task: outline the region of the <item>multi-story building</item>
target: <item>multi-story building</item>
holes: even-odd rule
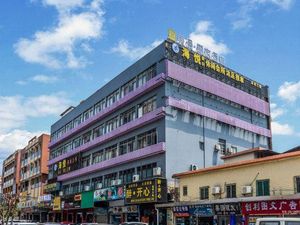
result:
[[[29,140],[27,146],[20,151],[21,158],[20,162],[21,167],[20,172],[20,199],[19,206],[21,210],[21,217],[24,219],[42,222],[47,220],[47,216],[48,210],[46,206],[47,201],[51,201],[50,197],[44,194],[44,186],[47,182],[48,174],[48,166],[49,154],[48,145],[50,140],[50,136],[46,134],[42,134],[41,136],[37,137],[36,136]]]
[[[212,224],[232,224],[235,220],[234,224],[255,224],[256,217],[275,216],[282,216],[287,217],[291,216],[300,217],[300,173],[299,169],[300,157],[300,146],[290,151],[280,154],[269,150],[265,150],[257,148],[248,150],[224,157],[224,164],[205,168],[193,171],[181,172],[173,176],[178,179],[180,191],[180,202],[157,206],[162,210],[167,208],[169,221],[164,224],[201,224],[205,223]]]
[[[13,153],[7,158],[3,161],[2,174],[2,190],[3,194],[17,194],[19,189],[20,181],[20,150],[18,150]]]
[[[271,148],[270,117],[268,87],[260,84],[180,44],[174,42],[175,38],[169,38],[74,108],[70,108],[60,119],[51,126],[50,158],[49,163],[49,184],[57,194],[61,184],[61,194],[55,198],[53,220],[67,220],[75,222],[88,221],[95,219],[100,222],[143,219],[151,222],[156,219],[154,203],[164,201],[167,193],[150,193],[155,198],[147,198],[149,189],[158,190],[166,182],[155,177],[168,179],[168,187],[172,186],[172,174],[182,171],[215,165],[222,163],[221,157],[235,152],[254,147]],[[122,187],[126,184],[127,188],[125,201]],[[134,187],[145,190],[143,193],[133,190]],[[89,204],[84,200],[90,198]],[[132,196],[133,192],[139,196]],[[144,183],[138,181],[148,180]]]
[[[1,196],[3,192],[2,191],[2,176],[0,176],[0,194]]]

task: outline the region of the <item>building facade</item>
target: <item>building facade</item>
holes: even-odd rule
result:
[[[169,38],[78,105],[65,113],[62,118],[51,126],[51,133],[48,188],[50,192],[56,194],[56,203],[50,216],[52,220],[66,220],[76,222],[95,220],[99,222],[116,222],[140,219],[151,223],[156,220],[156,212],[153,204],[158,201],[157,195],[153,200],[140,199],[132,201],[127,198],[129,193],[122,193],[124,185],[137,184],[134,186],[147,190],[148,184],[154,189],[158,188],[159,179],[167,179],[167,187],[173,185],[172,174],[187,170],[220,164],[222,156],[253,147],[271,148],[270,116],[268,88],[202,55]],[[93,204],[82,206],[83,198],[78,195],[89,195]]]
[[[51,201],[51,197],[46,195],[44,192],[44,186],[47,182],[48,176],[48,166],[49,154],[48,145],[50,140],[50,136],[46,134],[42,134],[42,135],[38,137],[34,137],[30,140],[25,148],[20,151],[20,196],[19,207],[21,211],[21,218],[23,219],[41,222],[46,221],[49,208],[49,205]]]
[[[13,195],[18,193],[20,184],[20,151],[22,150],[18,150],[13,153],[7,158],[3,161],[2,174],[2,193],[5,194],[11,194]]]
[[[205,222],[222,225],[229,224],[254,224],[257,217],[275,216],[294,217],[300,217],[300,174],[299,170],[300,156],[300,147],[297,151],[289,152],[280,154],[266,150],[259,149],[246,151],[244,155],[239,153],[233,154],[235,161],[229,161],[222,165],[210,167],[202,169],[175,174],[174,177],[178,179],[180,191],[180,202],[174,204],[168,208],[175,224],[183,220],[187,224],[192,224],[192,221],[199,221],[195,224],[201,224]],[[202,209],[196,214],[191,211],[195,208]],[[253,159],[243,160],[246,154],[249,159],[252,154]]]

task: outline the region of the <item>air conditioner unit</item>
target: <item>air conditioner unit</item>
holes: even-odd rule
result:
[[[117,179],[116,181],[116,185],[121,185],[122,184],[122,180],[121,179]]]
[[[84,191],[90,191],[91,188],[90,185],[85,185],[84,187]]]
[[[134,174],[136,175],[133,175],[133,182],[135,182],[139,181],[140,178],[138,174]]]
[[[198,169],[197,165],[193,164],[190,165],[190,170],[193,171],[197,170]]]
[[[153,169],[153,176],[161,176],[162,175],[162,171],[161,167],[156,167],[154,168]]]
[[[59,196],[63,196],[64,194],[63,190],[62,192],[61,190],[59,193]]]
[[[242,189],[242,194],[251,194],[252,192],[252,186],[243,186]]]
[[[97,183],[96,185],[96,189],[101,189],[103,185],[101,184],[103,183]]]
[[[212,193],[213,195],[220,194],[221,193],[221,189],[220,186],[216,186],[212,188]]]
[[[111,186],[113,186],[117,185],[117,180],[111,180]]]
[[[215,147],[215,151],[220,151],[221,149],[221,145],[220,144],[216,144]]]

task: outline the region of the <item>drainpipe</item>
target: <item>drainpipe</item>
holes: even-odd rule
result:
[[[156,214],[157,225],[159,225],[159,209],[155,207],[155,208],[157,215]]]

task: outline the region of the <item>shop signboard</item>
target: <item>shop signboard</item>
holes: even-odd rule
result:
[[[94,202],[101,201],[106,201],[107,199],[107,189],[105,188],[106,189],[102,189],[96,190],[94,192]]]
[[[120,187],[111,187],[107,189],[107,200],[114,200],[123,199],[125,197],[124,188],[123,186],[118,186]]]
[[[74,196],[74,201],[81,201],[81,194],[78,194]]]
[[[44,186],[44,190],[45,192],[49,192],[56,191],[60,189],[60,183],[56,182],[55,183],[51,183]]]
[[[204,204],[200,204],[198,205],[190,205],[189,208],[189,214],[193,216],[204,217],[209,217],[213,216],[213,212],[212,205]]]
[[[287,215],[291,215],[300,214],[300,199],[290,199],[288,200],[276,200],[260,201],[246,202],[242,202],[242,213],[245,215],[282,215],[286,214]]]
[[[50,194],[46,194],[46,195],[39,196],[39,202],[49,202],[53,199],[52,198]]]
[[[53,211],[56,211],[61,210],[61,198],[59,197],[55,197],[53,203]]]
[[[93,208],[94,206],[93,198],[94,194],[94,192],[92,191],[87,191],[89,192],[84,192],[80,195],[82,195],[81,198],[82,198],[81,202],[81,206],[82,210],[84,208]]]
[[[240,205],[239,203],[223,203],[219,204],[214,204],[214,210],[216,215],[222,215],[241,214]]]
[[[156,178],[154,179],[141,181],[128,184],[126,186],[125,203],[128,204],[147,203],[151,203],[158,202],[156,203],[166,202],[167,200],[167,188],[166,179]]]
[[[173,212],[175,217],[189,217],[189,207],[187,206],[176,206],[174,207],[173,208]]]

